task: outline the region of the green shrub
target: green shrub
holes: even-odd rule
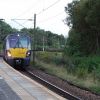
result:
[[[85,79],[88,74],[88,69],[84,63],[81,63],[81,65],[80,63],[76,69],[76,74],[78,78],[82,78]]]
[[[97,78],[99,81],[100,77],[100,57],[95,57],[97,56],[93,57],[68,57],[64,58],[64,61],[67,63],[65,63],[67,67],[68,72],[70,73],[71,72],[73,74],[78,75],[76,76],[84,78],[89,74],[93,74],[95,78]]]
[[[94,91],[96,93],[100,94],[100,86],[96,86],[94,87],[90,87],[90,90]]]
[[[62,63],[63,62],[62,59],[62,54],[58,52],[39,52],[38,51],[37,56],[38,59],[43,61],[47,63],[53,63],[58,65]]]
[[[100,65],[98,68],[94,70],[94,77],[99,80],[97,81],[100,81]]]

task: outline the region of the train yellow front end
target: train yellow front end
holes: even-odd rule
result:
[[[26,52],[27,54],[28,49],[24,48],[14,48],[16,49],[12,48],[10,49],[9,50],[9,54],[12,54],[11,55],[11,57],[14,58],[25,58],[26,56]],[[10,56],[10,55],[9,55],[9,56]]]

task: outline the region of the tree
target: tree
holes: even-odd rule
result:
[[[11,28],[11,26],[5,22],[4,21],[0,21],[0,42],[2,42],[7,35],[15,31],[15,29]]]
[[[67,12],[69,16],[69,17],[66,18],[66,23],[72,28],[70,29],[75,31],[71,32],[70,30],[69,35],[68,41],[70,41],[67,43],[67,47],[73,48],[75,49],[75,45],[77,47],[78,44],[78,48],[77,49],[73,51],[73,55],[76,51],[76,50],[82,54],[86,55],[93,54],[99,54],[100,52],[100,40],[99,42],[100,34],[99,36],[100,32],[100,14],[98,9],[100,8],[100,1],[98,0],[79,0],[81,1],[77,0],[75,0],[71,3],[67,5],[69,6],[65,7],[66,14]],[[72,40],[74,42],[72,47],[71,44]],[[74,37],[73,35],[74,33]],[[70,49],[72,50],[74,49]],[[72,37],[74,38],[71,38]]]

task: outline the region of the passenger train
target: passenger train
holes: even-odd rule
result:
[[[3,46],[4,52],[4,58],[7,62],[8,63],[13,66],[16,67],[18,66],[19,68],[19,66],[23,68],[27,68],[25,67],[29,66],[30,62],[31,50],[31,38],[27,35],[20,33],[14,33],[9,35],[5,38],[4,43],[4,48]]]

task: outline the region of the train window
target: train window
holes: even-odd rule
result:
[[[28,44],[28,40],[27,37],[20,37],[19,40],[19,47],[27,48]]]
[[[10,48],[14,48],[16,45],[18,41],[18,38],[16,37],[12,38],[9,39]]]
[[[21,47],[30,49],[30,39],[27,37],[23,36],[19,38],[20,45],[18,46]]]

